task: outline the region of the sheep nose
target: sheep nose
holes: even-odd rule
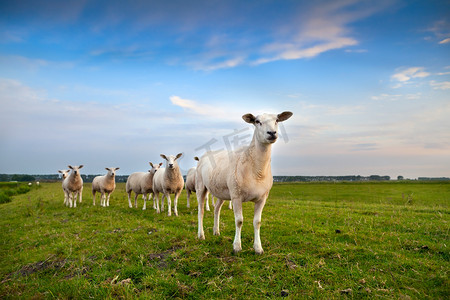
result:
[[[275,137],[277,132],[275,131],[267,131],[267,135],[268,134],[271,136]]]
[[[173,164],[169,164],[169,168],[173,168]]]

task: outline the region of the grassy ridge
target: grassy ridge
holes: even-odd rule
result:
[[[244,225],[242,233],[243,252],[237,255],[232,253],[232,242],[234,235],[234,214],[224,205],[221,212],[221,237],[212,236],[213,212],[205,213],[205,241],[197,241],[197,209],[186,209],[186,196],[184,191],[179,206],[180,217],[168,217],[149,209],[142,211],[142,200],[138,201],[139,209],[129,209],[124,184],[120,184],[111,197],[111,207],[92,206],[89,184],[85,184],[83,203],[75,209],[63,207],[63,195],[60,183],[41,184],[42,188],[14,197],[13,202],[0,205],[0,298],[7,298],[165,298],[233,298],[314,297],[327,299],[344,297],[431,298],[444,299],[450,294],[449,267],[449,225],[450,183],[435,183],[406,182],[402,183],[335,183],[275,184],[263,213],[261,237],[265,254],[256,257],[253,250],[253,204],[244,204]]]

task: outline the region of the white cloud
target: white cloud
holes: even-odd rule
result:
[[[407,95],[399,94],[390,94],[384,93],[377,96],[372,96],[371,99],[377,101],[390,101],[409,100],[415,100],[420,99],[421,95],[421,93],[411,94],[405,94]]]
[[[450,38],[447,38],[442,40],[438,43],[441,44],[445,44],[450,43]]]
[[[411,67],[407,69],[406,69],[395,74],[391,76],[391,80],[398,81],[403,83],[408,81],[414,78],[422,78],[427,77],[431,75],[430,73],[426,72],[424,67]]]
[[[445,90],[450,89],[450,81],[438,82],[434,81],[430,81],[430,86],[431,86],[436,90]]]

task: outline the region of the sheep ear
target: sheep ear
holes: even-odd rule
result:
[[[117,167],[116,166],[115,170],[119,170],[121,168]]]
[[[196,157],[194,157],[194,160],[199,161],[199,159],[196,155]]]
[[[72,169],[74,168],[70,165],[68,165],[69,170],[70,169]]]
[[[184,154],[180,153],[178,154],[177,154],[175,159],[181,158],[180,157]]]
[[[111,169],[109,168],[104,168],[108,171],[111,171]]]
[[[62,174],[63,172],[60,170],[57,171]]]
[[[164,163],[159,163],[160,168],[163,164]]]
[[[255,123],[256,117],[249,113],[250,114],[246,114],[242,116],[243,120],[248,123],[253,124]]]
[[[160,155],[163,159],[167,160],[167,158],[164,154],[160,154]]]
[[[277,120],[278,122],[282,122],[290,118],[293,114],[292,112],[286,111],[284,112],[283,112],[277,115]]]
[[[84,165],[81,165],[77,168],[81,169],[83,166]]]
[[[152,163],[150,161],[149,164],[152,168],[154,167]]]

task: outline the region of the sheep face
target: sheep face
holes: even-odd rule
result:
[[[68,177],[70,170],[58,170],[58,172],[62,174],[62,178],[64,179]]]
[[[149,163],[152,168],[148,171],[152,174],[155,174],[162,165],[162,163],[160,163],[155,165],[154,166],[151,162]]]
[[[177,165],[177,164],[176,160],[182,156],[182,153],[180,153],[175,156],[171,155],[167,156],[163,154],[161,154],[161,157],[166,160],[166,168],[170,169],[174,169]]]
[[[104,168],[108,171],[108,175],[112,177],[115,177],[116,170],[121,169],[118,167],[114,168]]]
[[[272,144],[277,140],[278,136],[278,123],[284,121],[288,119],[293,115],[292,112],[284,112],[277,115],[275,114],[264,114],[256,116],[256,117],[251,114],[247,114],[242,117],[247,123],[252,123],[255,127],[255,136],[258,142],[265,144]]]
[[[76,176],[77,175],[79,174],[79,168],[80,170],[83,166],[84,165],[76,166],[72,166],[70,165],[68,166]]]

